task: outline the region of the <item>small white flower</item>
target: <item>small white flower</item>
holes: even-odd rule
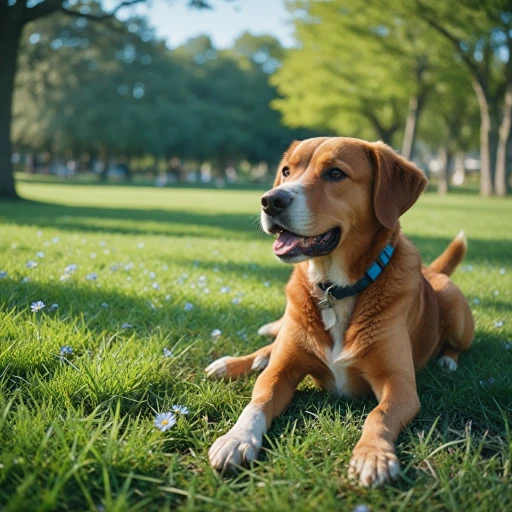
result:
[[[499,294],[499,290],[494,290],[493,294],[495,295],[493,296],[498,296]]]
[[[0,271],[0,279],[2,279],[6,277],[7,277],[8,273],[5,271]]]
[[[53,311],[59,308],[59,305],[56,303],[52,304],[50,307],[50,311]]]
[[[91,253],[90,256],[90,258],[95,259],[97,257],[96,253]]]
[[[43,309],[45,308],[45,304],[41,301],[36,301],[38,302],[33,302],[31,305],[31,311],[34,312],[38,312]]]
[[[168,301],[171,299],[171,296],[172,295],[168,294],[165,296],[165,300]]]
[[[370,510],[367,505],[361,504],[359,505],[357,505],[353,510],[353,512],[370,512]]]
[[[160,288],[158,284],[159,283],[154,282],[152,285],[152,288],[156,290],[159,290]]]
[[[168,430],[173,427],[176,423],[176,419],[175,415],[171,412],[165,412],[159,414],[155,417],[154,422],[155,427],[164,432]]]
[[[230,291],[230,287],[228,286],[223,286],[220,290],[221,293],[225,294],[229,292]]]
[[[186,406],[180,405],[174,405],[171,407],[171,411],[176,414],[181,415],[188,415],[190,411],[189,410]]]
[[[30,281],[30,278],[28,277],[24,277],[21,282],[24,283],[26,283]]]
[[[88,274],[86,277],[87,280],[96,280],[98,276],[97,275],[96,273],[90,273],[92,274]]]
[[[500,275],[504,275],[506,273],[506,269],[505,268],[501,268],[500,271]]]
[[[59,242],[59,237],[55,237],[52,239],[52,243],[54,243],[54,244]]]
[[[156,273],[154,272],[150,272],[149,274],[149,278],[151,279],[155,279],[156,277]]]
[[[60,281],[65,281],[71,278],[71,274],[69,274],[65,273],[60,276]]]
[[[76,264],[70,264],[65,267],[65,273],[70,274],[71,274],[78,268]]]
[[[211,331],[211,336],[214,337],[220,337],[222,333],[221,330],[217,329],[215,329]]]
[[[133,328],[133,325],[132,325],[128,323],[123,323],[122,326],[123,329]]]
[[[233,298],[232,302],[235,306],[236,305],[240,304],[242,299],[238,297],[234,297],[236,298]]]
[[[265,287],[269,287],[271,286],[270,282],[266,281],[263,283]]]
[[[14,243],[11,245],[11,249],[14,250],[17,248],[17,245],[18,244]]]
[[[207,280],[206,276],[202,275],[200,277],[199,275],[198,281],[201,282],[205,282]]]
[[[169,349],[164,347],[163,352],[164,357],[169,358],[174,357],[174,356],[173,352]]]
[[[40,230],[36,232],[36,235],[39,237],[41,237],[43,234],[44,233]]]
[[[474,304],[478,304],[480,303],[480,299],[478,298],[474,298],[473,302]]]
[[[218,273],[219,272],[219,268],[218,267],[214,267],[213,270],[213,272]]]
[[[101,304],[101,307],[106,308],[108,308],[108,303],[104,302]]]
[[[235,333],[242,339],[247,339],[247,335],[244,331],[240,330]]]
[[[195,306],[191,303],[187,302],[184,307],[185,311],[191,311],[194,307]]]
[[[60,347],[60,352],[61,356],[64,356],[69,355],[73,353],[73,349],[71,346],[67,345]]]
[[[140,249],[143,249],[144,248],[144,244],[145,243],[142,242],[138,243],[137,247]]]
[[[132,280],[132,276],[128,276],[126,279],[127,281],[131,281]]]
[[[134,264],[130,262],[131,263],[129,263],[124,266],[124,270],[128,271],[131,270],[134,266]]]
[[[26,265],[27,268],[32,269],[36,268],[38,266],[37,262],[33,261],[34,260],[29,260]]]
[[[504,323],[504,322],[500,320],[501,321],[496,321],[495,320],[494,325],[496,328],[500,328],[503,327]]]
[[[512,348],[512,341],[508,341],[506,342],[505,342],[504,346],[505,350],[511,350]]]
[[[167,271],[168,269],[168,265],[163,265],[162,268],[162,270]]]
[[[208,294],[210,293],[210,289],[208,288],[204,288],[203,292],[204,294]]]
[[[106,246],[106,242],[104,241],[100,241],[99,245],[102,247]]]
[[[40,258],[44,258],[45,257],[45,253],[41,251],[40,251],[36,253],[36,257]]]

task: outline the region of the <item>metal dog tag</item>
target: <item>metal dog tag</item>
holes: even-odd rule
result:
[[[320,300],[318,304],[319,308],[321,311],[329,309],[332,309],[335,304],[336,300],[336,298],[330,293],[329,289],[327,289],[324,294],[324,298]]]

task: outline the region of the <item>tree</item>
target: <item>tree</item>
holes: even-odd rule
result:
[[[478,134],[474,127],[478,125],[478,106],[472,90],[467,70],[459,66],[453,66],[453,62],[448,54],[443,61],[438,61],[436,67],[436,73],[433,79],[435,85],[430,94],[419,128],[419,135],[424,143],[430,148],[438,151],[439,169],[438,192],[445,195],[448,191],[449,177],[448,173],[453,157],[459,155],[455,163],[461,164],[461,156],[464,152],[478,147]]]
[[[380,4],[363,0],[334,0],[329,2],[293,2],[291,6],[300,47],[291,51],[273,80],[284,97],[274,103],[291,126],[301,125],[331,130],[336,133],[356,135],[365,138],[379,138],[391,144],[396,143],[398,134],[403,132],[402,153],[412,159],[418,122],[429,92],[432,88],[432,68],[437,48],[432,47],[432,38],[426,29],[411,25],[399,10],[399,0],[387,2],[385,8]]]
[[[512,5],[509,0],[489,0],[482,2],[471,0],[459,0],[456,5],[439,0],[432,1],[412,0],[412,4],[406,4],[420,19],[425,21],[439,36],[451,44],[462,65],[466,66],[472,76],[472,85],[479,103],[480,115],[481,195],[488,196],[493,194],[493,173],[495,195],[504,196],[507,192],[507,146],[510,136],[512,113]]]
[[[0,198],[17,198],[12,169],[11,158],[12,147],[10,134],[12,115],[13,92],[20,41],[24,27],[28,24],[36,20],[59,13],[94,21],[105,21],[114,26],[117,22],[115,15],[122,9],[147,0],[118,0],[113,10],[106,12],[102,9],[100,0],[82,0],[71,5],[67,0],[42,0],[36,3],[30,0],[1,0],[0,5],[0,69],[0,96],[2,100],[0,104]],[[187,0],[190,7],[207,8],[211,7],[211,0]]]
[[[312,136],[312,132],[291,130],[282,125],[280,114],[268,106],[278,95],[268,81],[269,73],[279,66],[283,48],[274,37],[244,34],[237,40],[233,49],[217,51],[207,36],[199,36],[172,51],[154,37],[143,19],[132,18],[116,23],[116,30],[103,30],[102,25],[79,17],[71,24],[64,14],[37,21],[22,37],[14,104],[13,140],[17,150],[50,152],[52,160],[87,153],[106,162],[109,157],[123,158],[152,156],[156,160],[178,158],[195,161],[212,160],[219,171],[242,160],[276,162],[292,139]]]

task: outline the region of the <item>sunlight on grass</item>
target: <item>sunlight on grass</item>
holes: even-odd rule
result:
[[[266,342],[255,333],[260,325],[279,316],[285,304],[283,289],[290,271],[271,256],[270,241],[258,232],[259,191],[100,187],[23,182],[19,191],[32,202],[0,204],[0,430],[0,505],[9,510],[98,510],[169,510],[177,508],[203,510],[350,510],[362,503],[374,510],[504,510],[512,499],[511,472],[512,350],[506,342],[512,339],[512,231],[507,227],[512,217],[512,200],[485,200],[468,194],[440,198],[427,193],[402,222],[427,263],[436,257],[461,228],[469,239],[469,254],[453,278],[467,296],[478,324],[475,343],[455,374],[446,375],[432,365],[419,374],[418,385],[423,410],[397,441],[404,471],[399,482],[382,490],[362,490],[347,480],[347,464],[373,400],[335,400],[305,381],[288,411],[273,424],[259,462],[238,476],[223,480],[209,468],[205,454],[213,439],[231,426],[249,398],[255,377],[228,384],[208,381],[201,370],[216,357],[248,353]],[[166,432],[160,432],[153,423],[156,413],[170,411],[174,404],[185,405],[191,411]],[[34,301],[44,301],[45,308],[34,314],[29,308]],[[72,346],[73,353],[61,355],[62,346]]]

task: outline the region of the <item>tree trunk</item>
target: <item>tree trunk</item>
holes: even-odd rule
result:
[[[464,151],[458,150],[455,154],[455,170],[451,180],[452,184],[456,186],[460,186],[464,184],[466,180],[466,171],[464,161],[465,156]]]
[[[439,160],[439,169],[438,190],[439,195],[445,195],[448,191],[448,155],[447,151],[446,146],[443,145],[439,150],[438,160]]]
[[[408,112],[405,129],[401,154],[404,157],[410,160],[414,157],[414,149],[417,130],[418,121],[422,108],[423,100],[422,95],[418,95],[410,97]]]
[[[480,153],[481,157],[480,176],[480,194],[483,196],[491,196],[493,193],[491,164],[491,156],[490,139],[492,126],[488,98],[481,84],[475,80],[472,84],[477,96],[479,105],[481,119],[480,132]]]
[[[14,199],[18,198],[15,187],[12,164],[12,148],[10,135],[10,131],[12,116],[12,111],[13,95],[17,56],[22,28],[15,20],[7,22],[0,33],[0,144],[0,199],[7,198]]]
[[[507,147],[511,129],[512,111],[512,83],[509,83],[506,90],[505,99],[503,110],[503,118],[500,126],[497,150],[496,155],[496,167],[494,187],[497,196],[507,196]]]

